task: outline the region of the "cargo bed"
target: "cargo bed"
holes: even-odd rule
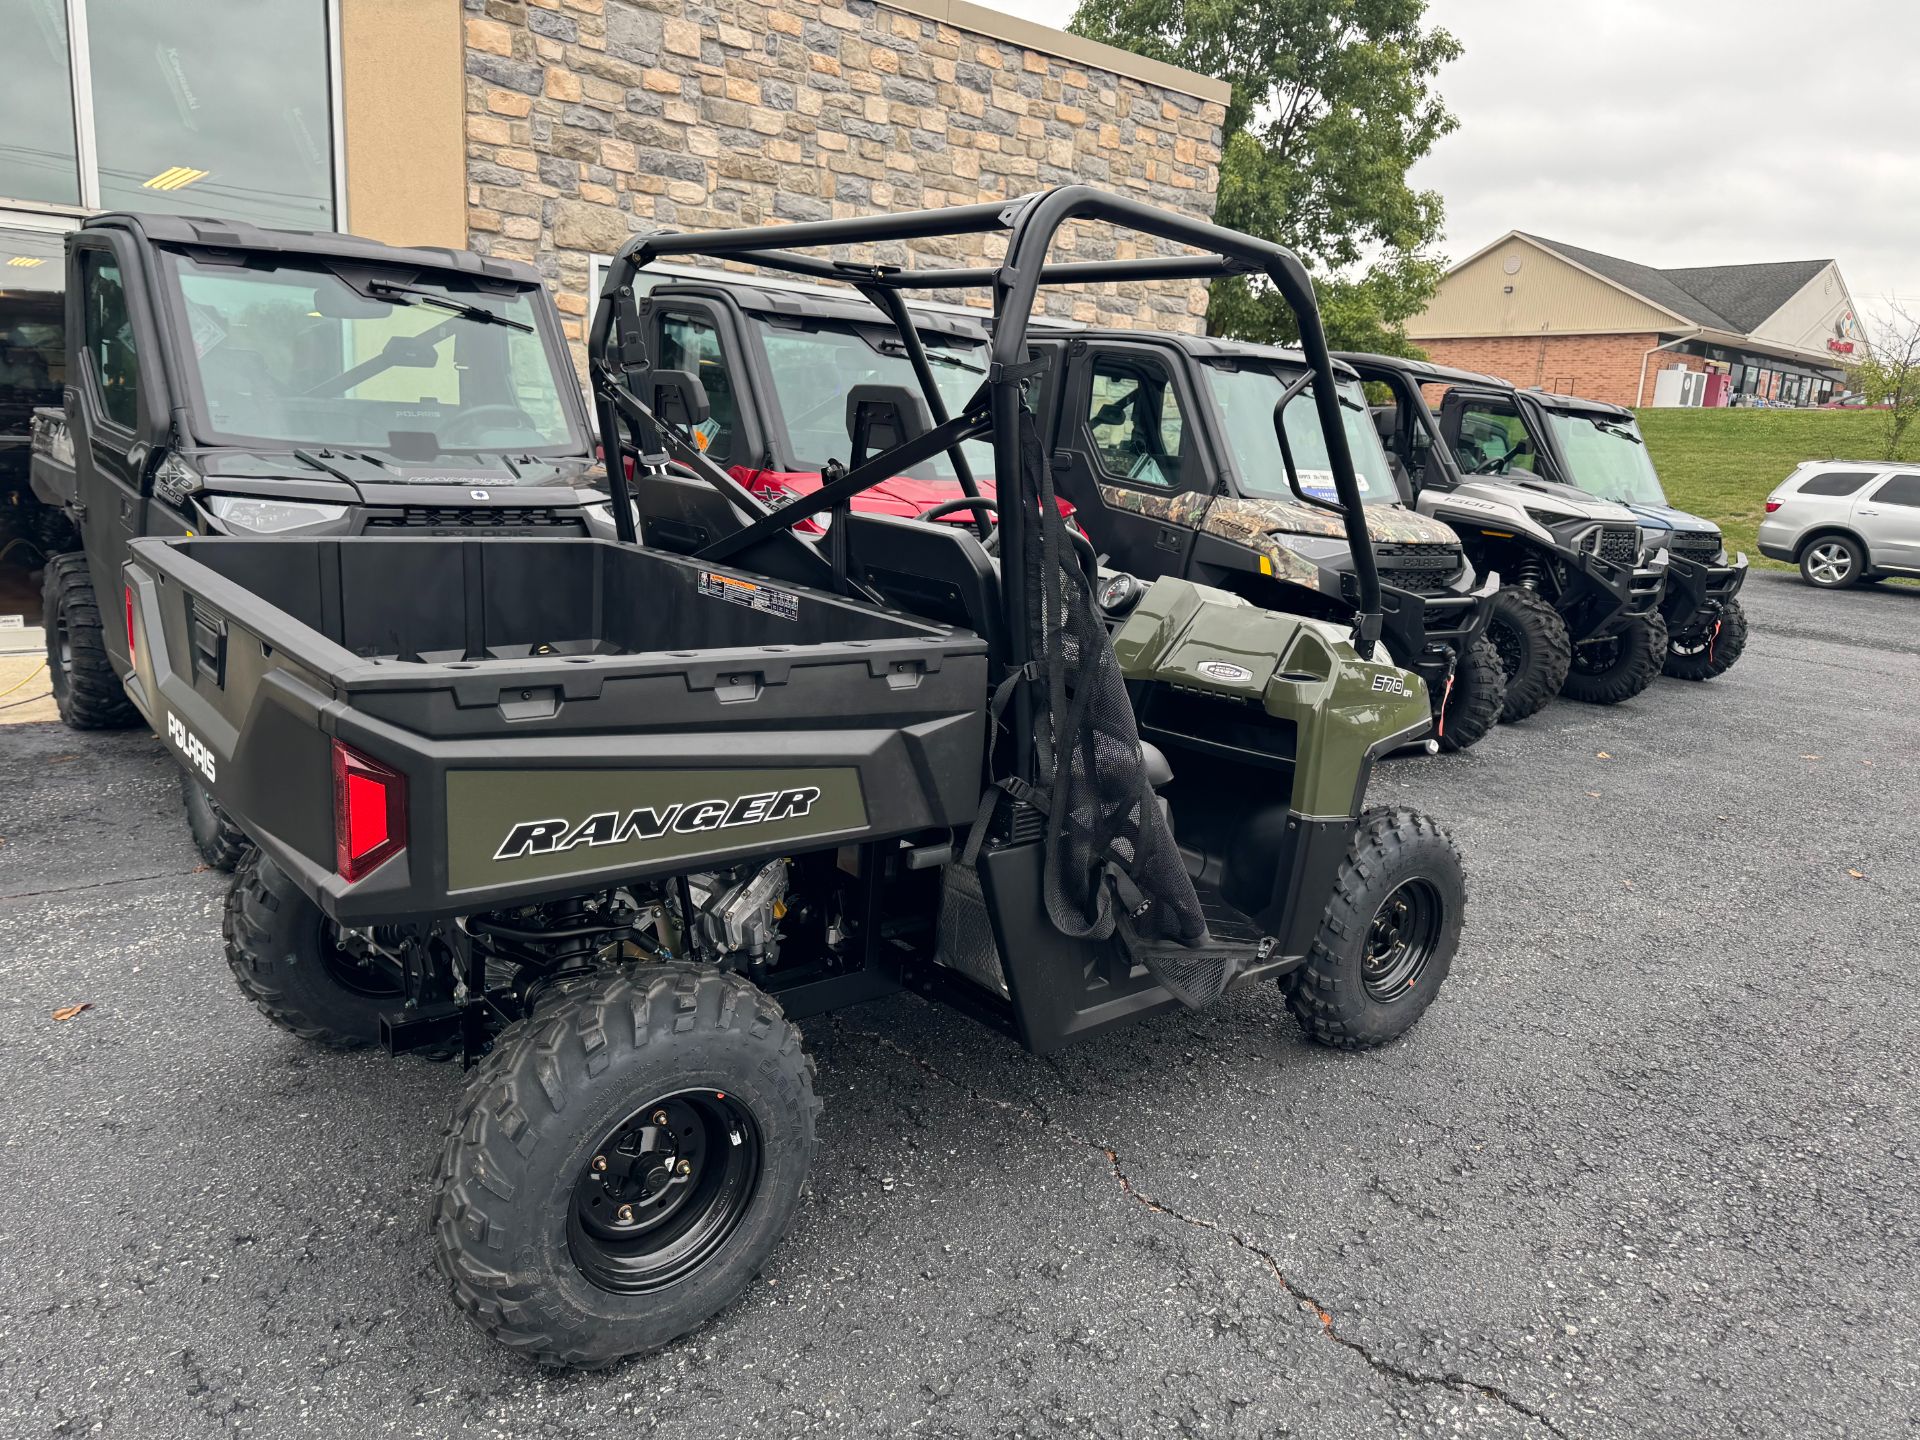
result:
[[[354,925],[485,911],[791,845],[798,851],[967,824],[977,804],[985,738],[986,643],[974,634],[832,595],[617,542],[575,539],[235,539],[135,540],[125,574],[135,702],[243,829],[337,920]],[[391,785],[399,793],[384,838],[401,849],[349,882],[352,815],[335,811],[351,785]]]

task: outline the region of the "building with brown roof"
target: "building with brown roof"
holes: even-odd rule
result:
[[[1845,368],[1859,341],[1855,306],[1834,260],[1659,269],[1514,230],[1451,269],[1424,313],[1408,325],[1408,335],[1436,361],[1499,376],[1513,383],[1635,406],[1653,404],[1817,405],[1844,387]],[[1703,379],[1661,378],[1669,371],[1692,372]]]

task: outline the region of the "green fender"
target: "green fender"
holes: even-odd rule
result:
[[[1115,652],[1128,681],[1152,681],[1260,704],[1268,715],[1295,725],[1296,739],[1291,808],[1303,818],[1326,819],[1358,814],[1362,782],[1372,757],[1425,735],[1431,728],[1429,697],[1421,677],[1386,662],[1361,660],[1343,626],[1263,609],[1240,597],[1183,579],[1161,578],[1150,587],[1113,638]]]

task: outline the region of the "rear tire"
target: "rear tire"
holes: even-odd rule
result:
[[[1500,656],[1493,644],[1482,633],[1457,652],[1450,696],[1444,696],[1444,718],[1440,712],[1443,697],[1433,696],[1440,748],[1451,752],[1466,749],[1485,737],[1496,726],[1504,708],[1507,680]]]
[[[1799,568],[1804,581],[1815,588],[1830,589],[1850,588],[1861,581],[1869,567],[1864,548],[1850,536],[1838,534],[1820,535],[1805,545],[1799,558]]]
[[[501,1034],[495,1052],[475,1070],[451,1122],[436,1170],[432,1225],[436,1261],[459,1307],[492,1338],[542,1364],[595,1370],[687,1334],[741,1296],[793,1222],[815,1147],[814,1067],[777,1004],[739,975],[688,965],[646,965],[560,982],[546,993],[532,1016]],[[682,1117],[650,1125],[654,1114]]]
[[[189,828],[197,849],[208,866],[222,872],[232,872],[252,846],[250,840],[230,819],[192,772],[182,766],[181,773],[183,797]]]
[[[76,730],[125,728],[142,720],[111,665],[104,639],[103,619],[84,553],[68,553],[48,560],[43,585],[43,604],[49,675],[58,713],[65,724]]]
[[[1500,722],[1512,723],[1537,713],[1559,693],[1571,663],[1571,642],[1564,619],[1541,594],[1524,586],[1502,587],[1494,594],[1486,634],[1501,662],[1506,682]]]
[[[243,993],[275,1024],[309,1042],[334,1050],[354,1050],[380,1043],[380,1016],[403,1006],[404,988],[397,972],[371,962],[362,964],[339,947],[337,928],[282,870],[255,849],[237,868],[228,893],[222,927],[228,962]]]
[[[1740,658],[1747,640],[1748,625],[1738,599],[1729,599],[1724,603],[1720,616],[1701,636],[1684,643],[1670,640],[1663,670],[1667,676],[1690,681],[1704,681],[1721,675]]]
[[[1574,647],[1574,661],[1560,692],[1568,698],[1591,704],[1612,705],[1633,698],[1645,690],[1660,672],[1667,654],[1668,642],[1665,621],[1657,611],[1627,619],[1618,631]]]
[[[1465,883],[1461,859],[1448,833],[1429,817],[1404,809],[1370,811],[1360,819],[1307,962],[1280,980],[1288,1004],[1310,1039],[1324,1046],[1352,1050],[1376,1047],[1402,1036],[1427,1010],[1450,971],[1464,917]]]

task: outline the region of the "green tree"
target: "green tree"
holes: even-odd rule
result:
[[[1287,245],[1314,271],[1327,330],[1337,347],[1409,351],[1403,323],[1421,310],[1437,286],[1442,266],[1429,250],[1444,221],[1441,196],[1409,186],[1406,173],[1458,124],[1432,87],[1437,70],[1462,52],[1451,33],[1425,24],[1427,0],[1083,0],[1069,27],[1081,35],[1227,81],[1233,86],[1225,120],[1216,217],[1218,223]],[[1294,339],[1293,320],[1272,290],[1238,278],[1213,283],[1208,316],[1211,332],[1264,342]]]
[[[1895,300],[1888,300],[1886,316],[1865,326],[1864,356],[1849,369],[1849,387],[1871,405],[1884,407],[1884,460],[1899,459],[1904,438],[1920,412],[1920,322]]]

